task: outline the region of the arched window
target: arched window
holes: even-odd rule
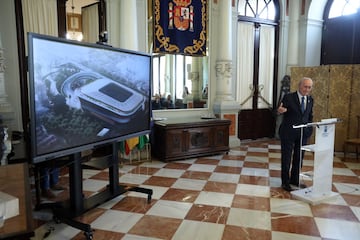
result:
[[[324,20],[321,49],[321,59],[320,63],[323,65],[328,64],[360,64],[360,0],[329,0],[326,5],[323,16]]]
[[[279,4],[277,0],[238,0],[237,51],[237,72],[238,84],[236,94],[237,100],[241,105],[241,110],[239,116],[239,130],[238,137],[241,139],[254,139],[264,137],[273,137],[275,128],[273,116],[270,109],[276,105],[276,91],[277,87],[276,83],[277,76],[278,34]]]
[[[360,8],[360,1],[358,0],[333,0],[329,13],[329,19],[334,18],[341,16],[344,16],[354,14],[358,12]]]

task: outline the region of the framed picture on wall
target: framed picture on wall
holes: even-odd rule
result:
[[[68,13],[67,16],[67,29],[68,31],[72,31],[81,32],[82,30],[82,21],[81,14],[72,13]]]

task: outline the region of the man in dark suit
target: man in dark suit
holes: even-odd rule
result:
[[[313,83],[312,79],[305,77],[300,80],[297,91],[286,94],[282,100],[278,109],[278,113],[283,115],[283,120],[279,128],[279,132],[281,143],[281,172],[282,188],[287,191],[292,191],[290,184],[301,187],[307,187],[303,184],[300,184],[299,179],[300,170],[302,166],[303,155],[303,151],[299,151],[301,146],[307,143],[308,138],[311,136],[313,129],[310,127],[303,128],[303,134],[301,137],[301,128],[293,128],[294,125],[306,124],[313,121],[313,98],[309,95],[312,89]],[[291,165],[291,171],[289,170]]]

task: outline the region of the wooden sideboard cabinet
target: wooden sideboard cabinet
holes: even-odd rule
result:
[[[202,119],[198,118],[194,119],[174,119],[155,122],[153,132],[152,155],[162,161],[168,162],[169,161],[189,158],[216,154],[229,151],[229,127],[231,123],[231,120],[213,119]]]

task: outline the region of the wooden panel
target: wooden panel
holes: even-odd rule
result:
[[[256,139],[266,137],[273,137],[275,133],[275,116],[270,109],[256,109],[252,110],[240,110],[238,117],[238,137],[240,140],[249,139]]]
[[[338,118],[343,121],[336,125],[335,140],[335,151],[343,151],[343,143],[346,138],[355,137],[356,128],[357,124],[356,115],[360,114],[360,65],[348,65],[342,64],[340,65],[330,65],[314,67],[293,67],[291,70],[291,91],[295,91],[297,88],[297,84],[300,79],[305,76],[312,78],[314,82],[314,87],[311,94],[314,99],[314,121],[319,121],[325,118]],[[310,140],[313,144],[315,135]]]
[[[329,112],[331,117],[335,117],[344,120],[336,125],[335,138],[335,151],[342,151],[344,141],[347,137],[347,127],[349,123],[350,101],[350,96],[352,79],[352,75],[353,69],[352,65],[330,65],[330,74],[329,97]]]
[[[347,138],[356,138],[357,120],[356,116],[360,114],[360,64],[356,64],[358,65],[353,65],[353,73],[352,84],[350,102],[350,106],[349,123],[347,131]]]
[[[154,138],[155,140],[152,144],[152,154],[160,160],[165,161],[184,159],[193,157],[204,156],[229,151],[229,128],[231,121],[223,119],[173,119],[154,123]]]
[[[0,191],[8,194],[18,198],[19,200],[19,215],[5,220],[4,225],[0,230],[0,239],[8,237],[14,239],[19,239],[14,236],[23,235],[33,235],[32,230],[32,220],[31,209],[30,186],[28,180],[28,166],[25,162],[20,164],[15,164],[5,165],[0,167]]]

